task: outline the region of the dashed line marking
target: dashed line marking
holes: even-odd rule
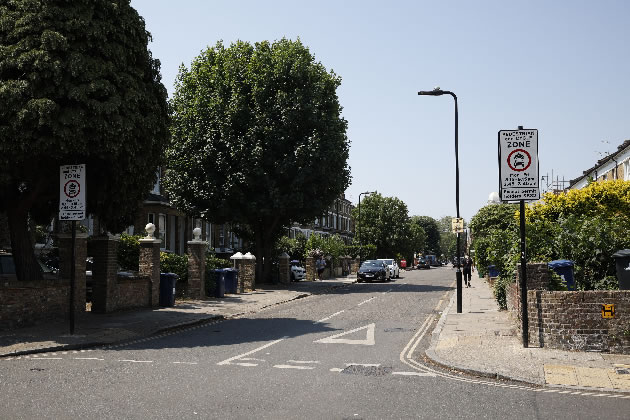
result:
[[[358,304],[357,306],[362,306],[362,305],[371,301],[375,299],[376,299],[376,297],[372,297],[372,298],[366,300]]]
[[[195,362],[182,362],[176,361],[171,363],[176,364],[181,364],[192,365],[196,365],[199,363]]]
[[[125,359],[121,359],[123,360],[118,360],[118,362],[123,362],[140,363],[153,363],[153,361],[139,360]]]
[[[341,310],[329,316],[324,318],[317,321],[316,322],[316,323],[320,323],[328,320],[335,316],[336,316],[344,312],[345,312],[345,310]]]
[[[90,357],[76,357],[73,359],[78,360],[94,360],[103,361],[106,360],[102,358]]]
[[[318,364],[321,362],[317,361],[304,361],[292,360],[288,360],[287,363],[305,364]]]
[[[409,376],[424,376],[422,377],[431,376],[436,376],[434,375],[429,373],[421,372],[392,372],[392,375]]]
[[[312,366],[305,366],[285,365],[275,365],[272,367],[282,369],[288,369],[307,370],[311,370],[316,368]]]

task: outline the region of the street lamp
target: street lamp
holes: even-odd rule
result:
[[[457,218],[460,219],[459,200],[459,170],[458,147],[458,110],[457,97],[453,92],[441,90],[438,86],[431,91],[419,91],[417,95],[426,96],[435,96],[450,95],[453,97],[455,106],[455,159],[456,163],[455,167],[456,185],[456,208]],[[462,313],[462,277],[460,255],[461,257],[460,246],[460,235],[458,231],[457,236],[457,268],[456,275],[457,297],[457,313]]]
[[[366,195],[371,194],[376,192],[374,191],[372,192],[363,192],[359,194],[358,209],[358,216],[357,223],[358,229],[359,249],[359,268],[361,264],[362,250],[362,241],[360,227],[361,229],[360,220],[360,211],[361,195]]]

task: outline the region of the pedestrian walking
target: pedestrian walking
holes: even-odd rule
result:
[[[463,269],[464,283],[467,287],[471,287],[471,273],[474,272],[474,265],[473,260],[469,257],[471,256],[466,255],[463,262]]]
[[[326,263],[322,255],[316,262],[316,265],[318,277],[319,280],[322,280],[322,274],[325,269],[326,265]]]

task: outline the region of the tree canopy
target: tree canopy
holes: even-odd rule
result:
[[[294,221],[309,221],[321,215],[346,190],[350,180],[350,169],[348,165],[349,141],[346,135],[347,123],[342,114],[336,91],[342,81],[334,72],[326,70],[300,41],[282,39],[271,43],[266,41],[253,44],[240,41],[226,47],[220,42],[202,52],[192,63],[189,69],[182,65],[177,79],[175,94],[171,101],[173,122],[172,129],[173,141],[168,151],[168,165],[165,182],[173,203],[181,209],[219,223],[228,221],[246,225],[253,235],[256,246],[258,276],[262,275],[261,257],[270,257],[274,242],[282,233],[283,227]],[[270,273],[266,264],[264,278]]]
[[[0,15],[0,209],[7,212],[19,278],[25,278],[27,266],[38,267],[31,255],[29,265],[23,258],[31,244],[27,234],[27,217],[48,221],[58,208],[59,166],[65,164],[87,164],[87,210],[104,221],[112,232],[131,224],[138,205],[152,185],[169,135],[168,126],[167,92],[160,81],[159,61],[154,59],[148,49],[149,35],[142,19],[127,0],[24,0],[1,2]]]
[[[441,251],[440,246],[440,230],[438,224],[436,220],[429,216],[413,216],[413,218],[424,230],[427,236],[425,248],[424,249],[425,253],[430,254],[440,255]]]
[[[377,192],[364,198],[360,206],[360,216],[358,207],[352,210],[357,232],[355,238],[361,241],[362,245],[372,244],[376,246],[376,254],[378,258],[396,258],[400,256],[408,258],[413,254],[415,247],[420,246],[426,236],[420,226],[411,224],[406,204],[396,197],[384,197]]]

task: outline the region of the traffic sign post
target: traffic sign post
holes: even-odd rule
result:
[[[500,185],[499,193],[502,201],[536,200],[540,199],[538,156],[538,129],[519,129],[517,130],[502,130],[498,132],[499,169]]]
[[[78,165],[64,165],[60,166],[60,185],[59,208],[59,221],[71,221],[71,248],[70,281],[70,297],[69,324],[70,335],[74,334],[75,324],[74,314],[75,288],[75,253],[76,231],[76,221],[85,220],[85,212],[86,206],[85,199],[86,191],[85,182],[86,178],[85,174],[86,164]]]
[[[517,130],[499,130],[498,135],[499,184],[499,194],[502,201],[507,202],[520,202],[520,237],[521,259],[521,274],[520,278],[521,302],[522,337],[523,347],[527,348],[529,342],[527,303],[527,266],[526,243],[525,200],[540,200],[538,153],[538,129],[524,129],[520,125]]]

